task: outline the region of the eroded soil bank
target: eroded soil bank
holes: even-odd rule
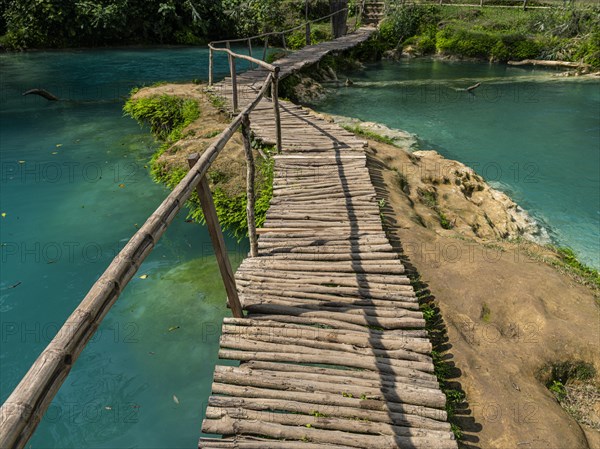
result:
[[[600,447],[600,392],[597,372],[600,367],[600,312],[597,289],[571,273],[552,266],[559,256],[553,250],[527,240],[539,235],[537,227],[520,208],[505,195],[492,189],[469,168],[458,162],[445,159],[433,151],[408,152],[390,145],[369,140],[368,152],[372,178],[380,196],[385,202],[384,213],[390,236],[430,292],[441,313],[448,340],[437,350],[446,350],[444,357],[454,368],[449,380],[458,383],[467,396],[462,410],[457,410],[454,420],[463,429],[463,447],[498,448],[542,448],[555,449]],[[547,387],[549,367],[564,363],[582,363],[594,365],[596,374],[584,382],[572,378],[566,387],[572,398],[566,411]]]

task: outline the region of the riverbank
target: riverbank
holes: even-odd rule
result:
[[[189,171],[187,157],[194,153],[202,154],[219,134],[229,125],[230,119],[223,109],[222,100],[208,91],[205,84],[172,84],[160,83],[154,86],[134,90],[123,110],[142,125],[149,125],[155,137],[160,143],[150,162],[150,170],[154,180],[173,189]],[[228,143],[212,165],[207,175],[209,180],[218,217],[221,225],[239,240],[247,235],[246,208],[246,160],[240,133],[236,133]],[[257,144],[254,157],[256,168],[256,226],[261,226],[264,221],[272,193],[272,161],[262,156],[270,150]],[[194,192],[189,205],[189,219],[204,223],[204,219],[197,195]]]
[[[410,153],[388,144],[369,139],[367,151],[371,176],[378,192],[388,236],[405,259],[421,297],[423,311],[431,311],[430,332],[437,356],[445,363],[441,380],[454,389],[465,392],[464,401],[459,401],[450,420],[461,429],[463,447],[503,449],[509,447],[563,447],[587,449],[600,447],[600,383],[598,354],[600,350],[598,287],[566,269],[556,269],[561,259],[559,252],[523,239],[496,239],[497,232],[508,224],[518,234],[524,231],[508,217],[515,205],[498,198],[493,189],[483,183],[483,189],[468,198],[462,186],[469,169],[455,161],[444,160],[435,152]],[[450,228],[442,217],[479,217],[484,215],[487,237],[450,218]],[[435,167],[434,173],[450,173],[448,185],[440,181],[430,170]],[[489,213],[490,209],[505,209],[502,214]]]
[[[493,61],[501,61],[533,59],[556,60],[575,62],[594,68],[600,67],[600,27],[598,20],[600,10],[597,5],[585,5],[575,8],[552,8],[532,11],[518,9],[425,5],[416,4],[392,9],[381,25],[379,35],[372,47],[381,53],[393,57],[403,54],[412,55],[430,55],[434,54],[466,58],[477,58]]]

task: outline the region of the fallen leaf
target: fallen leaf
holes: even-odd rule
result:
[[[59,148],[63,146],[63,144],[56,144],[56,148]]]
[[[1,212],[1,217],[4,218],[8,215],[4,212],[2,214]]]
[[[55,155],[59,153],[55,151],[50,154]]]
[[[169,332],[171,332],[180,328],[180,326],[173,326],[169,328],[168,331]]]
[[[105,408],[104,406],[105,410],[112,410],[112,407],[110,406],[105,406]]]
[[[25,164],[26,161],[24,160],[19,160],[18,163],[21,164]]]
[[[125,184],[122,183],[117,186],[120,188],[125,188]]]
[[[179,400],[176,395],[173,395],[173,401],[177,404],[179,404]]]
[[[138,277],[141,279],[146,279],[148,278],[148,274],[145,274]]]

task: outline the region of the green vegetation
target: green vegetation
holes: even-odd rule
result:
[[[565,361],[546,365],[538,372],[538,377],[555,396],[560,403],[567,398],[568,392],[567,388],[570,384],[590,381],[597,374],[593,364],[582,361]]]
[[[445,215],[441,209],[438,202],[438,196],[436,191],[427,190],[419,188],[418,187],[417,192],[422,203],[434,211],[438,216],[440,224],[443,229],[452,229],[454,225]]]
[[[390,145],[395,145],[393,139],[389,138],[390,137],[383,136],[374,132],[362,129],[359,125],[355,126],[343,125],[341,126],[348,131],[366,138],[372,140]]]
[[[183,129],[199,117],[200,113],[197,102],[190,99],[185,100],[181,98],[167,95],[153,96],[137,99],[129,99],[126,103],[123,109],[125,114],[133,118],[139,122],[149,125],[152,133],[159,139],[165,141],[172,141],[179,140]]]
[[[433,5],[410,5],[405,7],[392,8],[389,14],[382,24],[378,39],[388,48],[412,47],[419,54],[437,53],[462,57],[486,58],[495,61],[530,59],[544,59],[582,62],[600,67],[600,6],[592,5],[579,8],[559,8],[524,11],[520,9],[490,8],[440,7]]]
[[[219,186],[219,182],[213,182],[213,197],[220,224],[237,238],[241,239],[247,235],[248,231],[246,210],[247,200],[245,191],[234,196],[231,195]],[[255,208],[255,217],[257,227],[261,227],[264,223],[272,195],[273,167],[273,159],[261,160],[256,160],[257,168],[257,180],[255,188],[256,193]],[[191,201],[192,204],[189,217],[198,222],[205,223],[204,218],[198,201],[194,194]]]
[[[129,43],[158,43],[199,44],[208,37],[220,35],[222,27],[228,23],[228,19],[224,13],[220,2],[208,0],[88,0],[77,1],[50,0],[6,0],[0,3],[0,15],[2,19],[0,31],[4,35],[3,44],[10,48],[19,49],[28,48],[78,46],[94,46]]]
[[[305,21],[305,0],[89,0],[67,1],[63,0],[0,0],[0,43],[9,49],[49,48],[135,44],[167,44],[198,45],[217,38],[249,36],[261,33],[287,29],[297,26]],[[330,14],[330,0],[311,0],[308,15],[310,21]],[[314,27],[311,37],[315,43],[331,37],[330,24],[326,21]],[[304,29],[288,36],[288,45],[293,49],[304,44]],[[357,12],[357,0],[350,0],[351,13]],[[272,41],[271,45],[282,45],[283,42]]]
[[[451,430],[459,441],[463,436],[462,431],[454,419],[456,412],[463,407],[466,399],[465,393],[461,390],[459,385],[451,381],[456,375],[453,363],[447,361],[443,354],[443,350],[447,337],[446,329],[438,307],[436,305],[433,298],[428,290],[427,285],[423,283],[418,275],[411,274],[411,284],[417,294],[421,311],[426,322],[426,328],[433,346],[431,354],[434,366],[434,373],[438,380],[441,389],[447,397],[446,410],[451,426]]]
[[[125,114],[135,119],[141,124],[149,126],[154,136],[161,144],[151,159],[151,173],[154,180],[173,189],[188,172],[187,167],[169,166],[159,161],[159,157],[185,136],[184,129],[200,116],[200,112],[197,101],[164,95],[128,100],[123,108]],[[246,207],[247,201],[245,191],[233,195],[220,186],[229,180],[225,174],[213,169],[208,174],[212,184],[215,206],[221,225],[239,239],[247,235]],[[272,159],[265,160],[259,159],[257,163],[257,174],[255,211],[257,226],[261,227],[264,222],[272,194],[273,164]],[[189,218],[204,223],[204,219],[197,195],[194,193],[189,202]],[[220,133],[212,131],[205,138],[215,137]],[[266,147],[264,151],[268,153],[273,150]]]

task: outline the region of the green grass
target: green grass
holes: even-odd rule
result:
[[[556,252],[559,258],[559,261],[551,260],[546,261],[549,263],[560,269],[562,269],[580,278],[585,283],[598,289],[600,289],[600,275],[599,271],[584,264],[578,260],[576,255],[573,250],[567,247],[561,247],[549,245],[549,248]]]
[[[395,146],[393,139],[385,136],[380,135],[374,132],[365,130],[359,126],[343,125],[341,126],[348,131],[366,138],[371,140],[386,144]]]
[[[562,60],[587,63],[595,67],[600,67],[600,6],[579,4],[577,8],[558,8],[526,11],[516,8],[486,8],[449,6],[441,7],[429,4],[403,8],[389,15],[382,24],[379,39],[390,47],[411,45],[422,54],[437,53],[454,56],[479,58],[500,61],[530,59]]]

